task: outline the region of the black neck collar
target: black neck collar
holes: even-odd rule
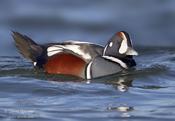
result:
[[[128,67],[131,67],[136,66],[136,63],[134,59],[132,58],[134,57],[129,56],[128,57],[122,58],[119,57],[118,59],[119,59],[125,63]]]

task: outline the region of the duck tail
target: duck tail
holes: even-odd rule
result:
[[[23,35],[17,32],[13,32],[12,35],[15,42],[15,44],[20,53],[26,58],[34,62],[36,62],[38,57],[42,54],[43,50],[41,46],[36,43],[31,39],[25,35]]]

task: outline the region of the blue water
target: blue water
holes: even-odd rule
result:
[[[87,0],[35,0],[1,0],[0,3],[0,121],[17,121],[21,120],[36,121],[87,121],[91,120],[98,121],[114,121],[118,120],[123,121],[174,121],[175,117],[175,56],[175,6],[175,0],[134,0],[130,1],[116,0],[95,0],[91,1]],[[54,42],[61,42],[68,39],[87,41],[100,44],[104,46],[109,39],[115,32],[123,30],[127,31],[131,36],[134,45],[139,54],[136,58],[137,66],[135,71],[131,70],[126,74],[119,75],[117,74],[97,79],[89,80],[82,80],[62,75],[46,75],[41,72],[37,72],[32,68],[32,64],[28,61],[22,58],[15,48],[11,34],[11,30],[20,32],[27,35],[39,43]]]
[[[136,58],[138,65],[135,71],[130,71],[126,74],[119,75],[115,74],[114,75],[92,80],[78,80],[75,78],[63,76],[51,76],[40,73],[36,73],[32,68],[32,64],[25,60],[19,57],[6,57],[2,56],[0,63],[0,118],[2,121],[11,120],[34,120],[38,121],[45,120],[56,120],[71,121],[78,120],[83,121],[95,120],[100,120],[104,121],[109,120],[121,120],[125,121],[130,120],[137,121],[144,121],[148,120],[153,121],[162,121],[166,120],[170,121],[175,119],[175,100],[174,96],[175,84],[175,58],[174,49],[156,48],[151,48],[148,50],[140,50],[140,56]]]

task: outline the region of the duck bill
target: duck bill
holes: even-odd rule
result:
[[[138,52],[132,48],[129,47],[127,50],[126,55],[130,55],[137,56],[138,54]]]

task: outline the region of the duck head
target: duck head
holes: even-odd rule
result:
[[[121,32],[118,32],[114,35],[112,37],[109,41],[105,47],[103,52],[103,56],[110,56],[120,58],[131,57],[137,55],[138,55],[137,51],[134,50],[132,46],[132,42],[131,41],[128,33],[124,31],[119,31]]]

